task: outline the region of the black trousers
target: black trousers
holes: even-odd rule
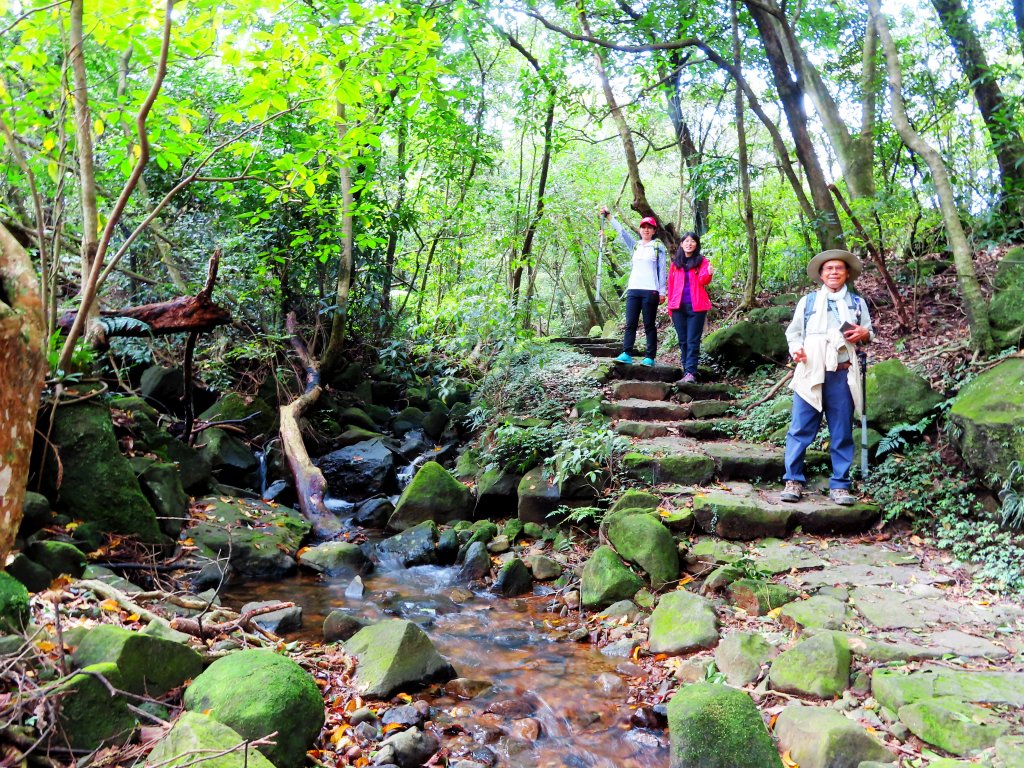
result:
[[[657,351],[656,315],[659,302],[659,293],[655,291],[630,289],[626,293],[626,312],[623,351],[631,355],[636,338],[639,321],[642,313],[646,338],[646,357],[655,358]]]

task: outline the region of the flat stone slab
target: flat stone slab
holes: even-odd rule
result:
[[[618,434],[647,439],[669,435],[676,426],[669,422],[658,422],[623,420],[619,420],[615,425],[614,429]]]
[[[735,435],[739,420],[731,418],[705,419],[696,419],[692,418],[681,422],[677,426],[679,433],[684,436],[702,439],[727,439]]]
[[[701,447],[715,460],[720,479],[764,479],[773,480],[782,476],[784,463],[783,449],[755,444],[730,441],[726,442],[706,444]]]
[[[784,541],[772,540],[766,540],[747,552],[748,556],[754,561],[758,569],[773,574],[787,572],[793,569],[800,570],[817,569],[826,565],[826,561],[810,550],[803,546]]]
[[[581,344],[575,345],[582,352],[598,358],[609,358],[616,357],[621,351],[621,345],[615,344]]]
[[[920,562],[919,558],[911,553],[892,550],[880,545],[873,545],[845,543],[831,545],[828,550],[824,553],[828,560],[837,564],[862,565],[897,565],[916,564]]]
[[[851,598],[858,611],[872,624],[881,629],[920,628],[937,624],[978,625],[999,625],[1019,617],[1022,610],[1013,606],[1003,605],[981,605],[949,601],[943,591],[925,584],[915,583],[901,590],[878,586],[859,586],[852,591]]]
[[[872,674],[872,693],[879,702],[895,711],[901,707],[920,700],[940,696],[953,696],[965,702],[1009,705],[1015,707],[1024,707],[1024,673],[961,670],[935,667],[908,674],[902,674],[881,668],[875,669]]]
[[[691,382],[689,383],[676,383],[675,387],[678,392],[688,395],[692,400],[708,400],[712,399],[725,400],[734,400],[738,395],[738,391],[729,385],[722,383],[711,383]]]
[[[612,385],[612,396],[617,400],[638,399],[656,401],[665,401],[672,392],[672,385],[665,382],[651,381],[618,381]]]
[[[694,400],[689,403],[690,417],[694,419],[702,419],[723,416],[727,415],[734,406],[732,402],[721,400]]]
[[[943,655],[950,654],[967,658],[979,658],[998,659],[1007,657],[1011,654],[1007,649],[996,644],[988,639],[953,629],[949,629],[931,635],[928,639],[928,645]]]
[[[651,367],[639,365],[639,358],[635,364],[626,364],[614,361],[611,371],[612,377],[617,379],[668,382],[675,382],[683,376],[681,368],[658,363]]]
[[[791,577],[797,585],[807,588],[835,585],[845,586],[852,585],[868,586],[877,585],[904,585],[914,583],[927,585],[952,583],[953,579],[949,576],[936,573],[915,566],[866,565],[845,565],[833,566],[823,571],[803,573]]]
[[[652,421],[657,420],[681,420],[689,417],[689,406],[685,404],[679,404],[668,402],[654,402],[644,399],[631,398],[610,402],[604,402],[601,406],[602,413],[612,418],[619,419]]]

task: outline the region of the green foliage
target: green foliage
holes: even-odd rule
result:
[[[1001,522],[1003,526],[1016,530],[1021,528],[1024,523],[1024,491],[1018,490],[1018,486],[1024,481],[1024,468],[1018,460],[1009,464],[1009,475],[1004,479],[999,495],[1001,502]]]
[[[1001,528],[1000,523],[980,502],[972,491],[973,485],[969,478],[932,446],[921,444],[903,455],[891,453],[873,471],[863,485],[883,510],[887,521],[902,519],[910,521],[917,530],[930,537],[937,546],[948,550],[960,560],[978,564],[975,578],[994,581],[1006,589],[1024,591],[1024,547],[1011,531]]]
[[[881,456],[896,451],[903,451],[911,445],[920,442],[919,438],[933,422],[934,416],[927,416],[914,424],[900,423],[890,428],[880,441],[877,447],[877,454]]]
[[[739,409],[740,419],[737,426],[737,434],[739,438],[746,441],[759,442],[767,440],[770,435],[789,424],[790,418],[790,410],[780,406],[781,396],[755,406],[749,410]]]
[[[560,483],[573,476],[583,475],[592,483],[597,480],[602,470],[612,470],[616,461],[630,448],[630,442],[624,437],[609,429],[603,421],[598,420],[590,422],[583,421],[567,422],[568,433],[555,445],[553,453],[546,461],[546,469],[556,483]]]
[[[47,356],[48,368],[55,379],[66,381],[73,381],[79,379],[83,373],[92,371],[98,361],[95,351],[81,338],[76,342],[70,362],[72,370],[68,371],[60,370],[57,366],[65,338],[64,334],[58,330],[49,337],[47,347]]]
[[[598,507],[588,506],[572,508],[561,505],[546,516],[560,522],[583,527],[596,527],[601,523],[606,511]]]

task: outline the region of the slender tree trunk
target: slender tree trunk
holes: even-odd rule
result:
[[[353,241],[354,225],[352,184],[351,171],[348,158],[342,158],[339,167],[340,184],[342,193],[341,223],[342,246],[336,279],[334,310],[329,338],[322,356],[320,370],[325,377],[330,377],[340,364],[341,356],[344,351],[348,300],[350,290],[353,262]],[[337,102],[337,114],[340,119],[337,129],[340,144],[344,145],[344,139],[348,131],[344,104]]]
[[[990,68],[982,45],[967,12],[960,0],[931,0],[943,27],[953,45],[965,75],[973,90],[978,107],[986,126],[999,170],[1002,188],[1001,208],[1019,219],[1024,211],[1024,141],[1017,126],[1017,117],[1012,103],[1005,99],[995,75]]]
[[[1013,16],[1015,20],[1019,42],[1021,47],[1021,54],[1024,55],[1024,0],[1012,0],[1012,6]]]
[[[743,0],[758,28],[773,75],[774,80],[794,141],[798,158],[806,176],[815,210],[815,216],[811,222],[822,249],[842,247],[843,239],[835,207],[808,131],[807,120],[803,104],[805,89],[799,69],[791,71],[774,15],[756,0]]]
[[[0,223],[0,372],[0,413],[4,414],[0,426],[0,513],[0,571],[4,567],[22,517],[37,411],[47,368],[45,327],[41,297],[38,290],[38,279],[31,258],[10,232]]]
[[[952,249],[961,293],[974,349],[983,354],[989,352],[993,345],[987,307],[973,264],[973,255],[961,222],[947,170],[939,153],[918,135],[910,124],[903,101],[901,68],[898,53],[890,34],[887,21],[880,11],[879,0],[868,0],[870,11],[878,32],[885,58],[889,81],[894,125],[908,147],[923,158],[928,165],[938,197],[949,244]]]
[[[739,170],[742,202],[742,216],[746,235],[748,254],[748,269],[743,291],[742,307],[753,308],[759,277],[759,257],[749,176],[748,155],[744,117],[744,102],[742,88],[737,81],[735,97],[735,123],[737,134]],[[730,5],[733,51],[733,64],[738,72],[742,70],[742,50],[738,25],[737,0],[731,0]]]
[[[399,189],[395,207],[391,214],[388,229],[388,237],[385,258],[385,269],[382,288],[381,303],[382,312],[385,316],[390,312],[391,302],[390,296],[393,279],[394,266],[398,240],[404,215],[404,209],[407,181],[406,155],[408,128],[408,121],[403,115],[400,119],[396,152],[396,163],[398,170],[398,177]]]
[[[92,137],[92,123],[88,97],[88,86],[84,55],[83,14],[84,0],[72,0],[70,8],[71,17],[69,47],[69,55],[74,82],[73,98],[76,134],[76,147],[79,167],[80,199],[82,221],[81,268],[82,291],[85,292],[85,284],[92,270],[99,243],[97,198]],[[88,307],[88,318],[95,317],[98,307]]]

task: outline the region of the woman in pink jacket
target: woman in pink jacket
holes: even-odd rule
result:
[[[670,265],[667,286],[667,306],[678,338],[684,375],[679,383],[695,382],[699,358],[701,340],[707,312],[712,306],[706,288],[713,276],[713,268],[701,253],[699,234],[693,232],[685,232]]]

